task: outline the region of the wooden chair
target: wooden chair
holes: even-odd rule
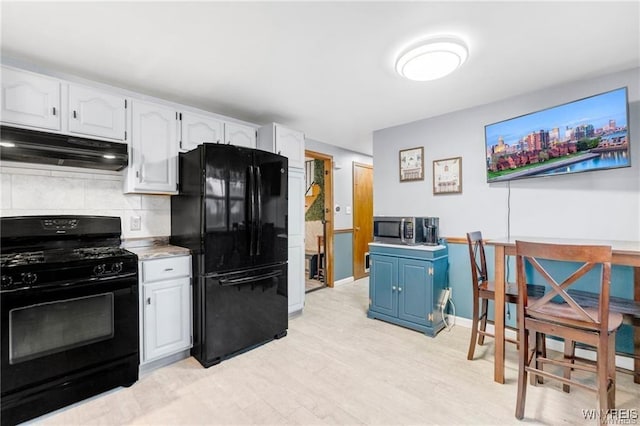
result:
[[[568,392],[571,385],[593,391],[598,395],[599,410],[615,409],[615,333],[622,323],[622,314],[609,312],[609,299],[611,264],[611,247],[547,244],[516,241],[517,284],[519,289],[518,322],[520,347],[518,361],[519,367],[516,418],[523,419],[524,413],[528,372],[532,375],[531,379],[542,377],[554,379],[563,383],[563,390]],[[594,269],[599,270],[600,297],[597,308],[583,307],[568,293],[569,287],[583,280],[586,273]],[[564,359],[551,359],[541,355],[535,344],[530,352],[529,344],[532,333],[542,338],[531,339],[531,343],[543,341],[547,334],[565,338]],[[526,263],[539,273],[549,286],[547,293],[539,298],[530,298],[524,290],[527,280]],[[582,263],[575,271],[559,284],[552,275],[545,260]],[[574,353],[575,342],[582,342],[597,349],[597,363],[578,363]],[[572,369],[596,373],[595,385],[571,379]],[[543,371],[544,364],[560,367],[561,371]]]
[[[484,336],[494,337],[494,335],[486,331],[486,323],[494,324],[492,320],[488,319],[488,300],[495,300],[495,286],[494,282],[488,280],[488,273],[484,245],[482,235],[480,231],[466,233],[470,259],[473,293],[472,333],[469,346],[467,360],[473,360],[477,340],[477,345],[484,345]],[[505,288],[505,302],[515,304],[518,302],[517,291],[517,285],[513,283],[506,283]],[[528,290],[531,295],[540,294],[544,293],[544,287],[540,286],[529,286]],[[513,339],[505,338],[505,340],[517,345],[518,341]],[[513,327],[505,327],[515,331]]]

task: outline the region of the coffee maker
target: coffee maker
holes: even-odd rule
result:
[[[427,217],[423,219],[424,221],[423,228],[424,226],[424,244],[427,245],[434,246],[439,244],[439,237],[438,233],[439,223],[439,217]]]

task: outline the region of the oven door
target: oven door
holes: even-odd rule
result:
[[[1,325],[2,329],[1,362],[2,381],[1,386],[3,396],[26,387],[43,384],[49,381],[63,379],[66,375],[98,366],[104,363],[138,353],[138,292],[137,273],[131,273],[124,277],[113,277],[70,285],[53,286],[42,288],[7,291],[1,293]]]

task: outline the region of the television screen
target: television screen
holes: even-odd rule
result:
[[[554,175],[630,166],[627,88],[625,87],[485,126],[487,183],[525,178]]]

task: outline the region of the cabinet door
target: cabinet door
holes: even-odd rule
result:
[[[191,344],[190,295],[190,278],[183,278],[174,280],[164,281],[143,285],[144,327],[144,360],[149,361],[164,356],[172,354],[188,348]]]
[[[23,125],[52,130],[60,130],[60,81],[40,75],[2,67],[2,81],[1,118],[3,123]]]
[[[398,284],[397,280],[398,272],[398,258],[389,256],[373,254],[370,257],[370,309],[383,314],[396,317],[398,313],[398,299],[397,295],[398,289]]]
[[[305,290],[304,263],[304,198],[305,186],[304,172],[301,170],[290,170],[288,174],[288,261],[288,308],[289,313],[301,310],[304,306]]]
[[[426,261],[413,260],[409,259],[399,259],[398,292],[398,318],[415,323],[426,325],[430,325],[432,321],[428,316],[432,313],[431,309],[432,303],[431,263]]]
[[[223,142],[223,122],[213,118],[185,112],[181,114],[181,134],[180,147],[182,151],[188,151],[193,149],[204,142],[219,143]]]
[[[256,132],[255,128],[234,123],[225,122],[225,143],[240,146],[251,148],[256,148]]]
[[[125,140],[126,110],[126,99],[122,96],[114,95],[90,88],[69,84],[69,100],[68,123],[69,132],[78,134],[102,137],[120,141]]]
[[[176,111],[168,107],[134,100],[132,107],[132,150],[130,170],[134,177],[130,181],[131,185],[130,192],[177,192],[177,126]]]
[[[289,160],[288,167],[299,168],[304,168],[304,133],[284,127],[285,126],[276,125],[275,130],[275,152],[281,155],[286,156]]]

